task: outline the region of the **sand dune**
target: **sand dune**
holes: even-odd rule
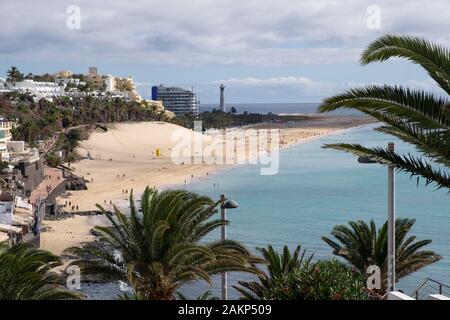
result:
[[[176,165],[171,160],[171,150],[177,142],[170,139],[176,129],[182,134],[193,136],[199,134],[192,131],[173,124],[159,122],[131,123],[116,124],[109,132],[93,132],[87,141],[82,141],[77,151],[80,155],[85,156],[89,154],[92,159],[84,159],[73,166],[76,174],[92,182],[88,184],[89,190],[72,192],[69,198],[60,199],[60,204],[70,200],[72,205],[78,206],[78,210],[83,211],[95,209],[96,203],[109,205],[111,200],[115,203],[128,197],[126,191],[133,189],[140,192],[147,186],[157,186],[181,183],[191,180],[191,174],[195,177],[199,175],[205,176],[207,171],[218,168],[211,166],[185,165]],[[161,155],[156,157],[156,149],[160,149]]]

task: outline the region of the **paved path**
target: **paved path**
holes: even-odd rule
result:
[[[63,175],[62,170],[50,167],[44,166],[44,179],[37,188],[32,191],[30,198],[30,202],[34,205],[39,197],[42,200],[46,199],[49,194],[63,183],[65,182]]]

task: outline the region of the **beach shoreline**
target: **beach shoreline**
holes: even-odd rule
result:
[[[88,183],[88,190],[72,191],[57,200],[60,205],[70,204],[67,211],[72,212],[75,217],[59,220],[44,220],[44,225],[47,231],[41,234],[41,247],[56,254],[61,254],[65,248],[96,240],[90,231],[96,225],[103,225],[108,222],[104,216],[78,216],[75,211],[91,211],[98,210],[94,204],[98,203],[110,211],[114,204],[122,210],[127,210],[129,203],[129,196],[132,189],[137,199],[147,186],[165,189],[178,187],[224,173],[238,165],[215,164],[211,165],[177,165],[171,162],[169,155],[174,142],[169,139],[170,134],[181,127],[165,123],[154,122],[150,123],[116,124],[108,133],[94,132],[87,141],[82,141],[78,150],[82,156],[84,151],[93,154],[94,160],[84,159],[73,166],[76,174],[92,182]],[[270,123],[251,126],[252,129],[279,129],[281,144],[280,149],[286,149],[350,129],[376,122],[368,117],[315,115],[305,120],[289,123]],[[148,150],[161,150],[162,157],[149,156]],[[188,135],[193,133],[187,129],[183,129]],[[79,209],[71,211],[72,206]]]

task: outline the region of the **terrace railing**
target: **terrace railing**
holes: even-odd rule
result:
[[[439,294],[444,295],[450,297],[450,286],[442,283],[436,280],[430,279],[431,278],[426,278],[420,285],[417,289],[415,289],[411,295],[411,296],[417,300],[424,300],[428,299],[429,295],[432,294]]]

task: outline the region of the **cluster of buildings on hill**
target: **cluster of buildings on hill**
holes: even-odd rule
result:
[[[186,114],[198,115],[199,111],[199,102],[197,93],[192,89],[190,90],[177,87],[168,87],[161,85],[152,87],[151,92],[151,100],[143,99],[137,91],[136,86],[131,76],[126,78],[114,76],[110,74],[99,74],[97,67],[89,67],[87,74],[74,74],[70,71],[60,71],[48,77],[54,81],[52,82],[48,81],[44,82],[31,79],[24,79],[20,81],[13,82],[0,78],[0,93],[16,91],[17,92],[28,93],[38,100],[43,98],[51,101],[56,97],[83,97],[87,95],[102,98],[122,98],[128,101],[144,102],[144,104],[155,108],[172,112],[178,116]],[[220,102],[220,110],[225,111],[223,94],[225,86],[221,85],[220,90],[221,97]]]
[[[14,91],[31,94],[36,100],[45,99],[51,100],[56,97],[61,97],[65,96],[72,97],[81,97],[89,95],[99,97],[122,98],[127,100],[141,102],[142,98],[138,93],[134,82],[130,75],[126,78],[116,77],[109,74],[105,75],[99,74],[96,67],[90,67],[87,74],[74,74],[70,71],[60,71],[50,76],[53,82],[48,81],[44,82],[31,79],[24,79],[20,81],[8,82],[4,79],[0,78],[0,92],[9,92]]]
[[[60,169],[53,169],[44,166],[43,156],[50,148],[52,141],[38,141],[38,148],[27,148],[24,141],[13,141],[11,132],[17,124],[16,119],[8,119],[0,115],[0,242],[7,241],[15,242],[20,241],[39,241],[40,227],[40,222],[45,214],[53,205],[49,199],[56,198],[56,191],[66,189],[64,173]],[[69,71],[60,71],[53,75],[45,75],[45,81],[34,81],[43,77],[25,79],[18,81],[10,81],[0,78],[0,93],[13,92],[29,93],[35,100],[46,99],[51,101],[56,97],[77,97],[92,96],[110,98],[121,98],[131,101],[139,102],[143,107],[151,107],[156,110],[172,113],[179,116],[186,114],[199,115],[199,103],[196,91],[175,87],[166,87],[162,85],[152,87],[151,99],[143,99],[138,93],[131,77],[124,78],[99,74],[96,67],[90,67],[87,74],[82,75],[73,73]],[[220,87],[221,97],[221,110],[225,110],[223,97],[224,85]],[[49,174],[50,170],[59,170],[55,173]]]
[[[44,168],[43,161],[38,148],[25,148],[25,141],[13,141],[11,131],[17,123],[0,115],[0,155],[1,159],[0,178],[0,242],[5,241],[31,241],[38,240],[40,218],[46,209],[40,199],[34,199],[34,203],[32,203],[33,192],[35,192],[43,182],[44,178]]]

